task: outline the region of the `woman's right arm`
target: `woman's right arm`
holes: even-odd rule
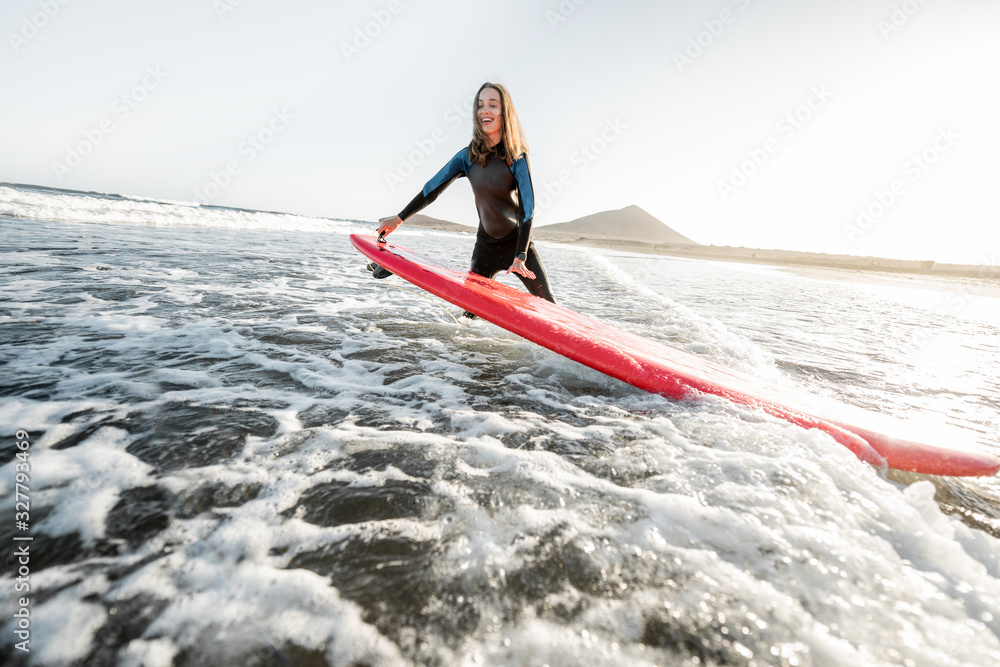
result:
[[[393,232],[403,221],[398,214],[394,216],[387,217],[379,220],[380,224],[377,231],[380,238],[384,233],[387,235]]]
[[[430,180],[425,184],[423,188],[398,215],[380,219],[379,234],[388,234],[395,230],[403,221],[432,203],[456,178],[468,175],[468,171],[471,166],[467,154],[467,149],[463,148]]]

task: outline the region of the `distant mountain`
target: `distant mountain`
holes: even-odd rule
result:
[[[700,245],[677,232],[639,207],[633,205],[617,210],[605,211],[585,216],[569,222],[552,224],[534,227],[532,235],[536,238],[557,241],[575,240],[581,238],[636,241],[657,244]]]
[[[633,205],[621,209],[596,213],[568,222],[533,227],[532,236],[536,239],[568,242],[583,239],[599,241],[625,241],[662,244],[696,246],[700,245],[677,232],[637,206]],[[470,233],[476,233],[476,227],[449,222],[420,214],[415,214],[405,222],[406,226]]]

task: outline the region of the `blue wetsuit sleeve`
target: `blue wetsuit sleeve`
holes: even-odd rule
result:
[[[514,162],[512,169],[517,186],[520,204],[523,214],[523,218],[519,225],[518,238],[516,249],[516,253],[526,253],[531,237],[534,208],[534,197],[527,155],[523,155]]]
[[[404,221],[409,217],[426,207],[436,199],[456,178],[467,175],[471,165],[467,155],[467,149],[463,148],[431,179],[426,183],[420,193],[415,196],[398,216]]]

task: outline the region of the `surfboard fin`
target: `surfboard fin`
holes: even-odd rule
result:
[[[376,262],[370,262],[366,268],[373,273],[373,277],[377,279],[383,279],[393,275],[393,273],[375,263]]]

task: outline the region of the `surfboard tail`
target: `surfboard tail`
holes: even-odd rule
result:
[[[885,459],[890,468],[897,470],[932,475],[957,476],[992,476],[1000,472],[1000,458],[984,452],[975,452],[950,449],[902,439],[894,438],[859,427],[843,424],[837,424],[843,428],[863,438]]]

